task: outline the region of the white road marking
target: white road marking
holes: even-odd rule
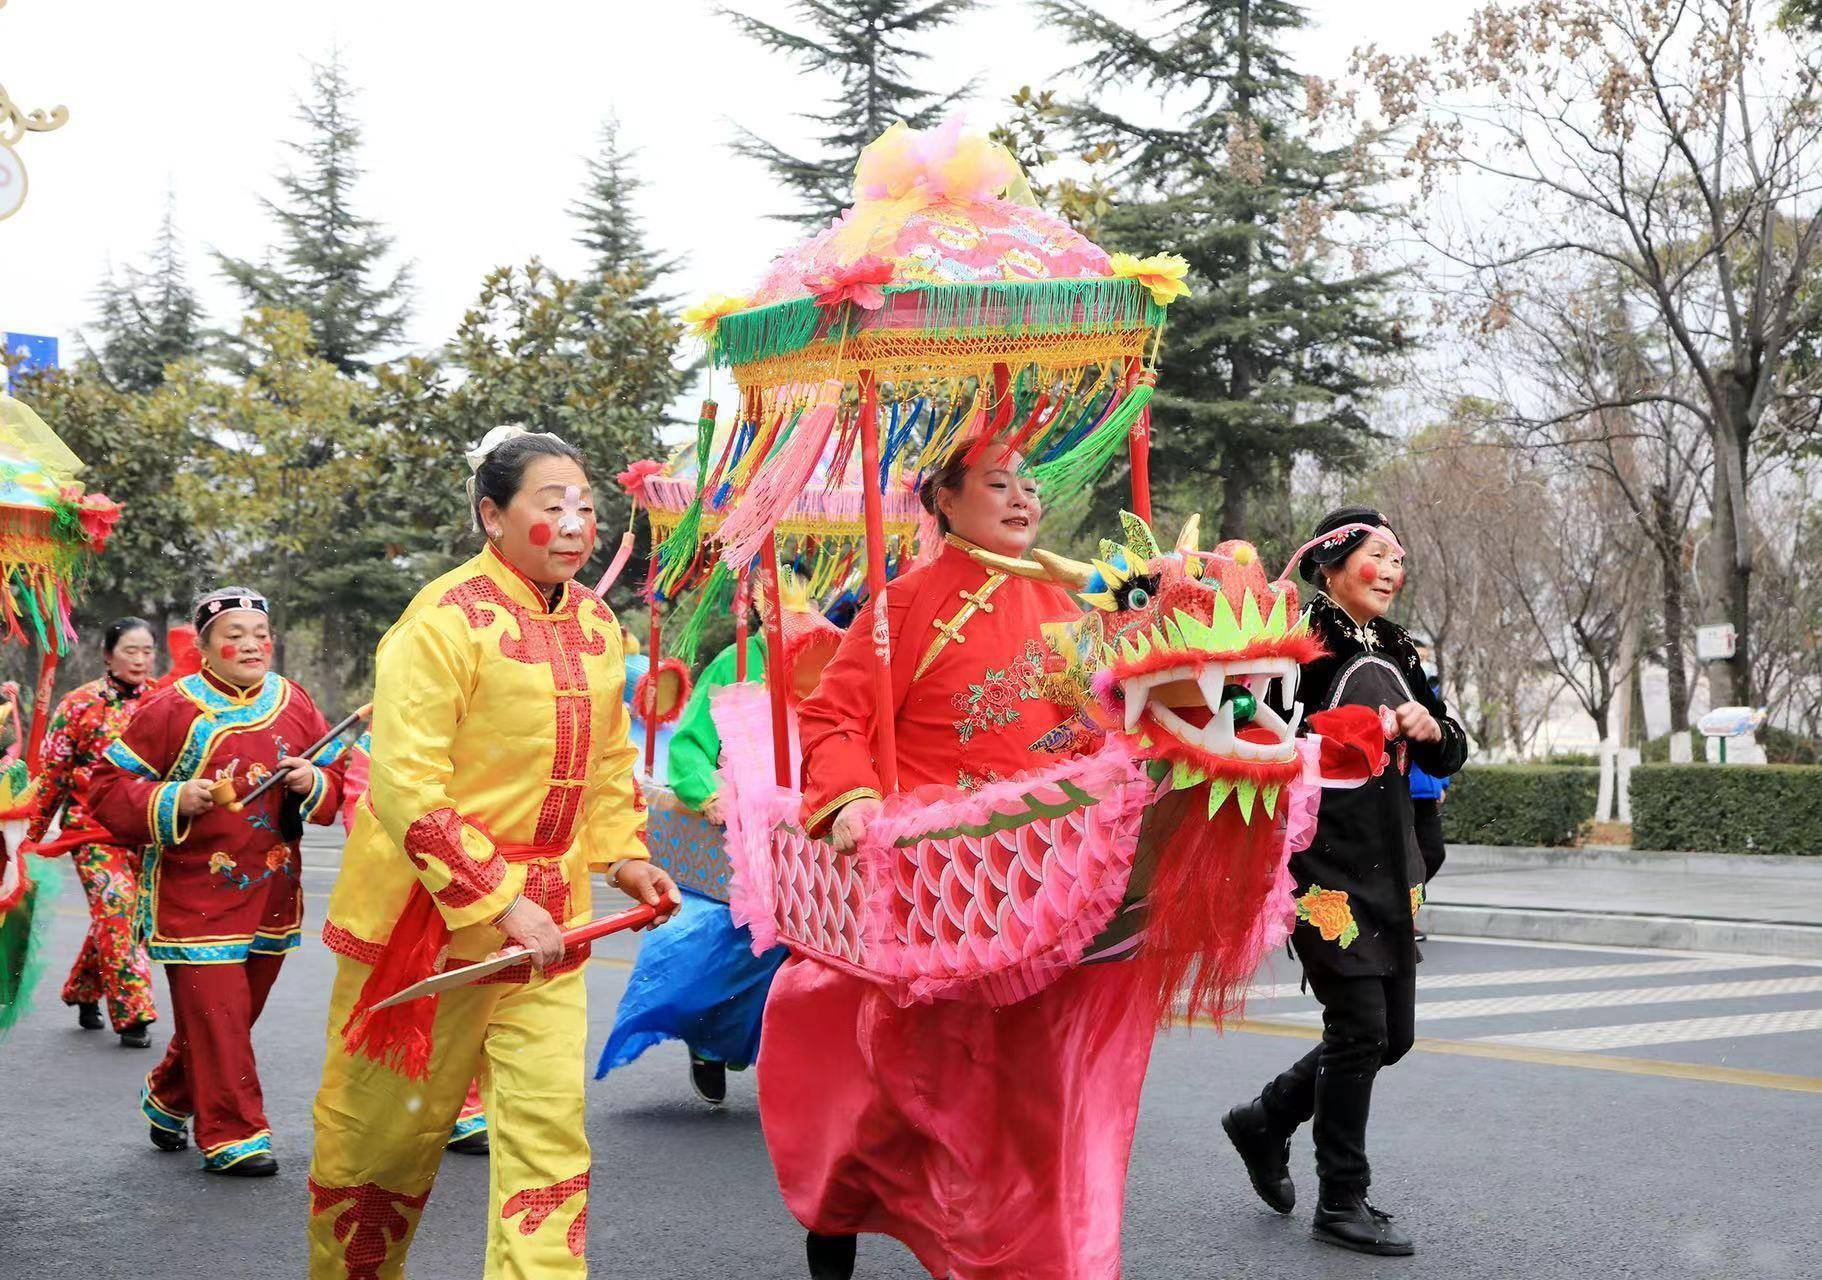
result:
[[[1740,956],[1708,959],[1680,959],[1632,963],[1485,971],[1481,972],[1418,974],[1418,991],[1596,981],[1722,972],[1803,965],[1799,962],[1769,957]],[[1297,983],[1270,983],[1252,989],[1249,999],[1280,999],[1300,995]]]
[[[1418,1024],[1443,1019],[1481,1017],[1729,999],[1748,999],[1822,992],[1822,977],[1797,977],[1671,986],[1604,989],[1417,1003]],[[1320,1012],[1297,1012],[1286,1016],[1291,1021],[1318,1021]]]
[[[1523,1047],[1593,1052],[1630,1047],[1737,1038],[1822,1030],[1822,1009],[1801,1010],[1660,1021],[1575,1029],[1494,1035],[1475,1038],[1474,1042]]]

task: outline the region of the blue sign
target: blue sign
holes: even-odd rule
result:
[[[5,349],[13,363],[8,382],[15,376],[58,368],[59,344],[57,338],[51,336],[6,332],[4,336]]]

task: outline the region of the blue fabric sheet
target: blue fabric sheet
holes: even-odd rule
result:
[[[648,1048],[669,1039],[682,1039],[695,1055],[739,1068],[751,1065],[758,1053],[762,1015],[772,979],[787,953],[781,946],[755,957],[747,928],[734,926],[728,906],[684,889],[682,909],[672,921],[646,935],[597,1068],[596,1079],[633,1061]]]

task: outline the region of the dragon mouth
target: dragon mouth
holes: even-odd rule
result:
[[[1303,708],[1295,703],[1300,669],[1291,658],[1262,657],[1215,661],[1199,661],[1120,678],[1126,733],[1137,733],[1148,710],[1158,728],[1211,755],[1256,762],[1286,762],[1297,757],[1296,734]],[[1252,716],[1246,724],[1237,724],[1235,700],[1229,696],[1230,685],[1243,687],[1253,698]],[[1294,708],[1288,721],[1268,703],[1276,690],[1283,704]]]

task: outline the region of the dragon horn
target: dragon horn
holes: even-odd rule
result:
[[[977,548],[969,548],[968,553],[973,560],[985,567],[1004,574],[1037,581],[1052,581],[1051,576],[1044,566],[1031,560],[1009,557]]]
[[[1046,569],[1051,580],[1077,590],[1084,588],[1096,575],[1096,570],[1091,565],[1054,554],[1039,548],[1032,548],[1031,557]]]
[[[1201,517],[1200,513],[1194,513],[1186,521],[1176,541],[1175,548],[1179,553],[1192,554],[1198,551]]]
[[[1085,586],[1094,573],[1093,567],[1040,549],[1033,549],[1030,560],[1001,555],[978,548],[969,548],[969,556],[978,563],[994,571],[1030,580],[1051,582],[1075,589]]]

